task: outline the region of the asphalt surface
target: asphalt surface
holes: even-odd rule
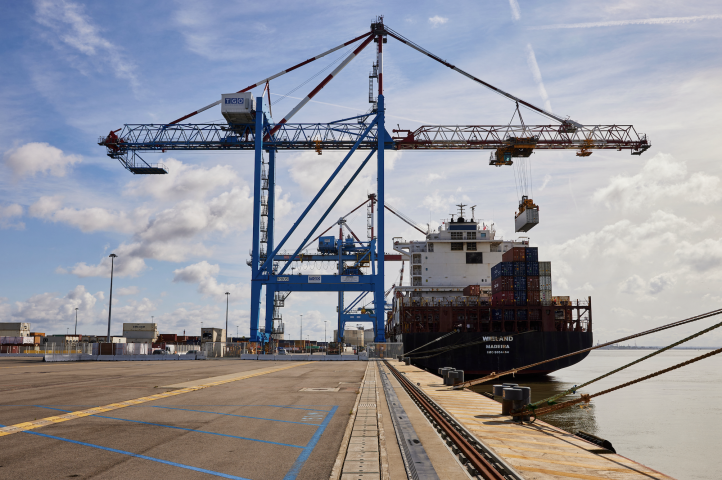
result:
[[[170,391],[179,384],[201,384],[213,382],[215,377],[258,372],[255,376],[174,396],[0,437],[0,478],[185,478],[310,479],[329,478],[367,362],[273,362],[243,361],[234,359],[174,362],[87,362],[45,363],[38,359],[0,358],[0,425],[8,426]],[[305,388],[327,388],[333,391],[300,391]],[[269,373],[269,369],[292,366],[297,366]]]

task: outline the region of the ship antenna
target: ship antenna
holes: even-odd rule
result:
[[[464,215],[464,207],[468,206],[463,204],[458,204],[457,207],[459,207],[460,213],[459,212],[459,217],[463,217]]]
[[[475,205],[471,207],[472,215],[472,222],[474,219],[474,211],[476,207],[476,205]]]

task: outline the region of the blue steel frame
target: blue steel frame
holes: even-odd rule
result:
[[[273,328],[273,310],[275,291],[291,292],[295,291],[316,292],[374,292],[374,315],[365,315],[366,321],[373,320],[376,342],[385,342],[384,255],[384,149],[393,148],[393,141],[385,129],[383,94],[378,96],[378,110],[373,121],[361,124],[363,129],[352,136],[353,142],[348,153],[277,246],[274,242],[275,168],[275,157],[277,146],[272,140],[264,144],[264,135],[254,135],[255,158],[254,163],[254,188],[251,301],[250,316],[250,341],[267,340]],[[371,275],[345,276],[340,270],[337,275],[314,276],[314,283],[309,283],[309,275],[284,275],[286,270],[321,224],[375,152],[377,159],[377,240],[369,243],[372,271]],[[291,256],[279,255],[281,249],[356,150],[364,147],[371,150],[364,161]],[[264,259],[260,251],[261,223],[261,187],[264,150],[269,152],[267,248]],[[266,132],[271,128],[268,119],[262,112],[263,97],[256,97],[257,112],[255,132]],[[344,322],[354,320],[355,315],[349,315],[339,303],[339,335],[343,335]],[[259,331],[262,291],[265,286],[265,335]],[[276,262],[286,260],[285,264],[278,273]],[[340,261],[349,256],[340,254],[336,258]]]

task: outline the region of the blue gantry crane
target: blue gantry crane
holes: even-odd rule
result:
[[[586,157],[595,149],[629,150],[633,155],[639,155],[651,147],[645,135],[637,133],[632,125],[585,125],[549,112],[493,86],[449,63],[391,29],[378,17],[368,32],[245,88],[167,124],[129,124],[100,138],[98,143],[105,147],[108,155],[134,174],[166,174],[165,165],[146,162],[140,154],[180,150],[221,151],[254,150],[254,183],[253,234],[250,261],[251,277],[250,336],[252,341],[267,340],[272,333],[284,333],[279,309],[290,292],[338,292],[338,331],[341,338],[345,322],[365,320],[374,322],[375,342],[383,342],[385,318],[384,263],[390,258],[384,254],[385,225],[384,150],[419,150],[432,149],[455,150],[492,150],[490,165],[512,165],[515,159],[526,159],[536,150],[577,149],[577,156]],[[391,134],[386,130],[383,85],[383,47],[389,36],[516,103],[519,125],[445,125],[423,126],[414,130],[394,129]],[[340,150],[348,152],[281,240],[275,231],[276,153],[289,150]],[[373,105],[366,114],[324,123],[288,123],[294,116],[357,55],[373,41],[377,56],[370,77],[369,101]],[[319,237],[318,253],[310,255],[302,253],[315,233],[363,169],[375,157],[377,169],[376,193],[370,203],[376,206],[375,231],[363,242],[340,220],[340,236]],[[358,46],[295,107],[278,122],[274,122],[270,112],[270,81],[357,42]],[[356,151],[367,152],[363,161],[290,256],[285,251],[289,240]],[[304,261],[334,261],[336,272],[330,275],[288,274],[291,264]],[[180,123],[195,115],[219,105],[228,123],[200,124]],[[520,105],[544,116],[556,123],[545,125],[526,125],[520,117]],[[358,304],[371,293],[373,309],[359,309]],[[265,287],[265,328],[260,328],[262,294]],[[345,306],[343,292],[357,292],[357,297]],[[250,91],[257,87],[264,87],[263,94],[254,98]],[[343,229],[348,229],[349,235],[344,238]],[[269,102],[263,100],[267,91]]]

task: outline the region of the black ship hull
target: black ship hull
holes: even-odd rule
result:
[[[521,334],[485,333],[457,333],[420,348],[445,334],[434,332],[402,334],[404,352],[410,352],[411,364],[436,374],[440,367],[451,367],[464,371],[466,379],[521,367],[591,347],[593,343],[592,332],[543,332],[536,331]],[[578,363],[587,356],[587,352],[546,363],[524,371],[523,374],[546,374]]]

